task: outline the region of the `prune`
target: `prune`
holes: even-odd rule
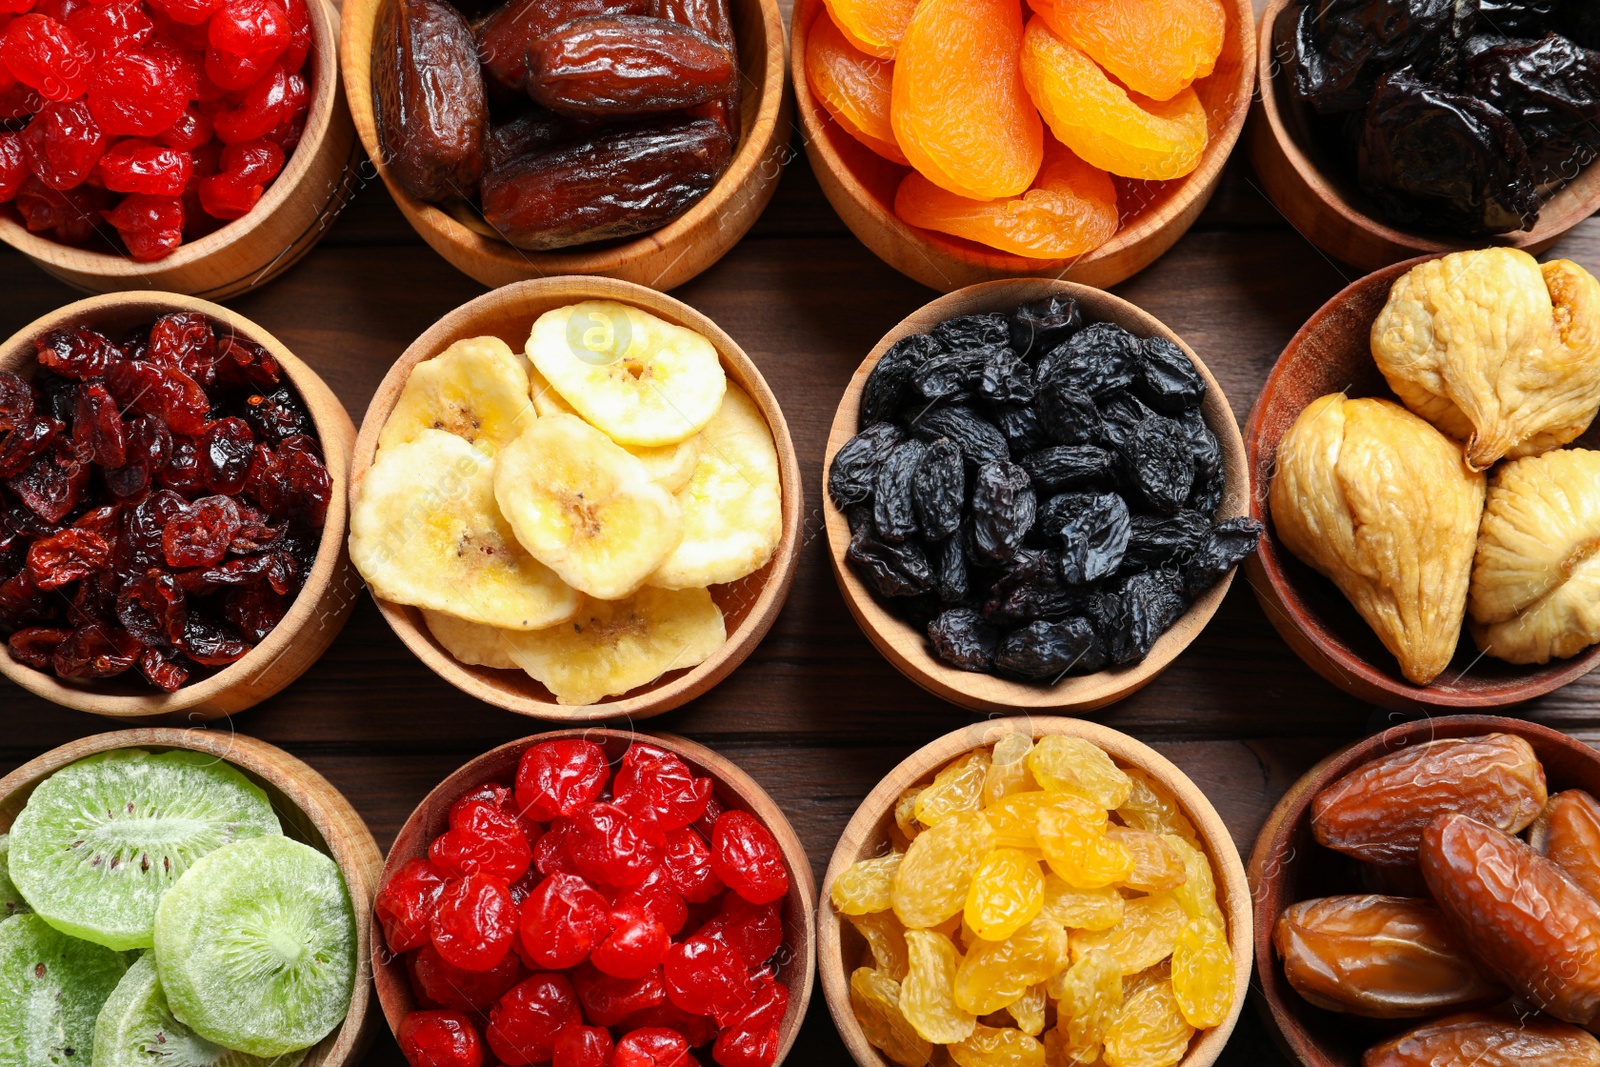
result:
[[[945,604],[961,603],[967,600],[971,592],[971,576],[968,562],[960,537],[950,537],[942,541],[935,542],[927,546],[935,582],[935,589],[941,602]]]
[[[991,354],[983,367],[978,386],[979,394],[992,402],[1010,404],[1027,404],[1035,398],[1036,388],[1031,369],[1010,350],[1000,350]]]
[[[1219,466],[1211,474],[1197,478],[1187,506],[1192,509],[1208,517],[1214,517],[1226,497],[1226,472]]]
[[[1058,554],[1040,550],[1024,549],[1001,573],[991,586],[981,609],[984,619],[998,625],[1007,626],[1042,619],[1058,619],[1083,612],[1087,603],[1080,590],[1070,589],[1061,580]]]
[[[62,377],[82,381],[103,376],[113,361],[121,360],[121,352],[108,338],[98,332],[82,326],[72,326],[54,329],[34,341],[39,365]]]
[[[1075,617],[1055,622],[1035,621],[1006,635],[1000,642],[994,656],[994,668],[1000,673],[1030,680],[1051,680],[1072,671],[1087,673],[1103,669],[1107,662],[1105,652],[1089,620]]]
[[[1006,347],[1010,342],[1010,329],[1008,316],[997,313],[982,313],[956,317],[940,323],[930,331],[930,336],[947,350],[989,350]]]
[[[930,590],[898,601],[896,606],[902,616],[914,629],[923,630],[946,608],[936,591]]]
[[[926,401],[956,403],[969,401],[974,399],[990,354],[979,350],[962,350],[942,353],[929,358],[911,373],[911,384],[915,394]]]
[[[198,455],[201,474],[208,489],[213,493],[233,496],[243,489],[254,453],[254,436],[249,425],[242,418],[228,417],[212,422],[198,443]]]
[[[1036,376],[1039,383],[1060,382],[1078,389],[1097,399],[1102,399],[1131,386],[1141,361],[1140,341],[1122,327],[1107,323],[1097,323],[1082,328],[1067,341],[1049,352],[1040,360]]]
[[[1036,359],[1063,343],[1082,327],[1082,315],[1077,301],[1069,296],[1058,295],[1045,298],[1019,306],[1009,319],[1009,340],[1014,351],[1025,359]]]
[[[1276,57],[1288,66],[1296,95],[1324,114],[1365,109],[1381,76],[1417,58],[1434,54],[1444,40],[1465,38],[1478,4],[1458,4],[1456,0],[1308,0],[1296,11],[1287,11],[1276,27]]]
[[[152,570],[142,577],[129,581],[118,594],[116,602],[116,617],[126,630],[145,645],[173,646],[184,632],[188,611],[187,598],[176,580],[170,575]]]
[[[1065,381],[1041,382],[1037,395],[1037,408],[1046,434],[1054,441],[1062,445],[1097,444],[1103,439],[1104,429],[1102,415],[1089,394]]]
[[[981,556],[1001,563],[1015,556],[1036,517],[1036,498],[1027,472],[1020,466],[1003,461],[980,465],[974,482],[971,505],[974,522],[974,544]]]
[[[164,366],[178,369],[203,386],[209,386],[215,382],[218,348],[216,336],[209,320],[199,313],[181,312],[159,316],[151,326],[147,341],[148,358]]]
[[[980,417],[970,408],[958,405],[948,406],[934,406],[919,415],[911,425],[912,434],[927,443],[946,436],[955,444],[969,469],[989,464],[1008,461],[1010,457],[1009,448],[1003,435],[991,424]]]
[[[79,460],[65,441],[58,436],[47,448],[38,454],[23,472],[7,480],[6,484],[25,506],[47,523],[58,523],[77,506],[89,478],[89,466]]]
[[[1554,35],[1533,41],[1507,41],[1481,51],[1464,61],[1463,92],[1494,106],[1515,124],[1528,150],[1536,186],[1572,179],[1600,150],[1600,54],[1578,47],[1564,37]]]
[[[117,405],[100,382],[88,382],[78,388],[73,423],[73,438],[80,457],[89,462],[108,467],[120,467],[126,462],[125,431]]]
[[[528,85],[528,50],[533,43],[575,18],[611,14],[645,14],[649,7],[648,0],[509,0],[476,24],[476,51],[481,58],[484,77],[507,95],[524,93]]]
[[[255,434],[269,443],[275,444],[290,436],[312,433],[311,420],[298,401],[285,386],[264,394],[255,394],[246,398],[243,417]]]
[[[853,536],[846,554],[847,560],[866,584],[881,596],[888,598],[909,597],[927,591],[933,584],[932,571],[923,549],[914,540],[894,545],[880,540],[869,531],[864,530]]]
[[[1131,531],[1123,563],[1124,569],[1139,570],[1159,566],[1169,560],[1180,561],[1189,559],[1206,540],[1212,529],[1211,519],[1199,512],[1185,509],[1171,515],[1136,514],[1132,516]]]
[[[989,624],[973,609],[962,607],[942,612],[927,628],[928,637],[938,659],[961,670],[981,672],[989,670],[993,665],[999,634],[997,628]]]
[[[1190,558],[1184,569],[1184,592],[1191,599],[1196,599],[1214,586],[1246,557],[1256,550],[1264,528],[1258,521],[1246,517],[1227,520],[1215,526]]]
[[[1039,450],[1022,457],[1018,462],[1029,474],[1037,493],[1054,494],[1067,489],[1075,489],[1102,485],[1112,477],[1113,463],[1110,452],[1093,445],[1061,445]]]
[[[1051,439],[1035,404],[992,404],[986,404],[983,410],[989,421],[998,428],[1007,442],[1011,455],[1020,455],[1036,451],[1050,443]]]
[[[1113,493],[1095,494],[1064,494],[1051,499],[1052,512],[1062,516],[1057,534],[1061,544],[1061,576],[1066,585],[1081,585],[1097,582],[1114,574],[1121,565],[1131,536],[1131,517],[1124,499]]]
[[[1132,387],[1134,393],[1156,412],[1175,417],[1200,404],[1205,395],[1206,385],[1192,361],[1178,346],[1165,338],[1151,337],[1141,342],[1142,357]]]
[[[896,543],[904,541],[918,532],[918,518],[913,502],[913,479],[926,450],[924,443],[913,439],[903,442],[891,452],[879,466],[876,474],[873,497],[874,523],[878,535],[882,540]]]
[[[175,643],[182,653],[203,666],[223,666],[233,663],[249,652],[251,646],[219,624],[191,613],[187,620],[184,631]]]
[[[1158,512],[1169,514],[1177,512],[1189,498],[1195,480],[1195,458],[1182,427],[1174,421],[1161,416],[1151,415],[1119,435],[1115,443],[1115,452],[1122,485],[1138,503]]]
[[[11,426],[0,439],[0,477],[8,478],[17,476],[27,469],[37,456],[47,448],[64,428],[62,422],[51,418],[28,415],[13,419]]]
[[[1091,600],[1090,617],[1113,665],[1122,665],[1143,660],[1158,639],[1187,608],[1187,603],[1174,585],[1171,576],[1159,571],[1148,571],[1130,576],[1114,590],[1098,594]]]
[[[131,635],[117,627],[91,623],[77,628],[53,650],[52,665],[55,672],[61,678],[101,679],[115,676],[134,666],[141,648],[139,642]]]
[[[675,21],[653,17],[624,15],[577,17],[527,45],[528,93],[536,102],[555,111],[600,117],[669,111],[693,106],[728,94],[738,73],[728,49],[698,30]]]
[[[843,445],[835,455],[830,469],[828,486],[831,499],[840,509],[871,500],[878,469],[886,457],[906,439],[899,427],[889,422],[878,422],[869,425]]]
[[[965,471],[960,451],[949,438],[938,438],[923,451],[911,480],[911,496],[923,537],[929,541],[944,541],[960,529],[965,492]]]

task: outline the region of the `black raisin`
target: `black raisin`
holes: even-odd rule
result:
[[[864,429],[870,425],[895,419],[912,396],[910,385],[912,373],[929,359],[943,351],[942,347],[928,335],[917,334],[908,336],[894,343],[873,368],[863,388],[858,425]]]
[[[1005,561],[1015,556],[1036,517],[1036,499],[1027,471],[1014,464],[1002,461],[980,466],[974,483],[971,504],[974,523],[974,544],[981,556],[996,561]]]
[[[1155,570],[1133,575],[1121,582],[1117,589],[1100,593],[1092,599],[1090,614],[1111,663],[1118,666],[1143,660],[1157,640],[1187,608],[1187,602],[1174,583],[1174,577],[1165,571]]]
[[[1205,422],[1202,412],[1197,408],[1183,414],[1178,420],[1194,457],[1197,479],[1207,477],[1222,466],[1221,444]]]
[[[1131,517],[1125,501],[1114,493],[1095,494],[1063,494],[1048,501],[1053,526],[1059,524],[1056,534],[1061,547],[1061,577],[1067,585],[1081,586],[1099,581],[1115,573],[1122,562],[1131,534]]]
[[[1036,549],[1023,549],[995,578],[983,599],[982,612],[984,618],[998,625],[1014,625],[1041,619],[1057,619],[1085,612],[1087,601],[1084,590],[1068,588],[1060,579],[1060,557],[1054,552]]]
[[[1045,432],[1057,444],[1099,444],[1104,436],[1104,425],[1102,415],[1089,394],[1068,383],[1056,381],[1041,384],[1037,396],[1038,413]]]
[[[1002,350],[991,355],[983,367],[977,389],[982,396],[993,402],[1012,404],[1023,404],[1031,402],[1035,395],[1035,384],[1031,369],[1010,350]]]
[[[871,499],[879,465],[905,438],[905,434],[893,423],[879,422],[870,425],[844,444],[835,455],[829,472],[829,493],[835,504],[842,509]]]
[[[1210,518],[1194,510],[1182,510],[1171,516],[1137,514],[1132,517],[1131,532],[1123,562],[1124,570],[1141,570],[1159,566],[1170,560],[1182,561],[1191,557],[1210,532],[1212,524]]]
[[[1209,519],[1213,519],[1225,500],[1227,487],[1225,472],[1220,466],[1204,478],[1197,479],[1187,507],[1205,516]]]
[[[874,522],[878,536],[885,541],[899,543],[918,533],[918,524],[912,500],[912,480],[927,447],[921,442],[913,439],[901,442],[878,467],[873,496]]]
[[[1103,421],[1105,441],[1114,446],[1127,439],[1130,433],[1155,414],[1150,408],[1131,394],[1121,394],[1105,400],[1099,408]]]
[[[930,590],[913,596],[897,600],[894,606],[898,614],[917,630],[923,630],[944,610],[944,606],[936,592]]]
[[[1061,445],[1043,449],[1024,455],[1018,462],[1029,473],[1036,491],[1041,494],[1053,494],[1069,489],[1076,489],[1103,485],[1111,478],[1113,471],[1113,460],[1110,453],[1096,445]]]
[[[946,540],[929,545],[926,550],[932,567],[936,591],[942,603],[950,604],[966,602],[971,595],[971,577],[967,558],[959,538],[951,537]]]
[[[1206,385],[1194,364],[1178,346],[1165,338],[1151,337],[1141,342],[1142,357],[1132,387],[1134,393],[1154,410],[1170,416],[1177,416],[1201,403],[1205,395]]]
[[[941,401],[955,403],[972,399],[983,376],[984,369],[990,357],[987,352],[964,350],[933,356],[914,371],[910,380],[915,393],[926,401]]]
[[[988,404],[983,409],[986,416],[1000,431],[1006,439],[1011,455],[1022,455],[1046,446],[1051,440],[1038,413],[1036,404]]]
[[[1078,302],[1070,296],[1056,295],[1031,302],[1018,307],[1009,320],[1011,347],[1023,358],[1036,360],[1042,355],[1063,343],[1082,327],[1082,317]]]
[[[851,505],[844,509],[847,522],[853,537],[864,530],[869,533],[873,533],[873,509],[870,502],[863,502]]]
[[[981,418],[970,408],[962,406],[936,406],[923,413],[911,426],[912,433],[921,440],[930,442],[947,436],[960,451],[967,466],[973,468],[1010,459],[1010,452],[1004,436],[990,423]]]
[[[1088,673],[1102,669],[1106,663],[1106,653],[1089,620],[1078,616],[1055,622],[1036,621],[1006,635],[1000,642],[994,656],[995,669],[1000,673],[1029,680],[1055,679],[1070,672]]]
[[[997,313],[984,313],[957,317],[938,324],[931,330],[931,336],[948,350],[989,350],[1008,347],[1010,343],[1010,333],[1008,316]]]
[[[912,479],[911,494],[918,521],[925,538],[930,541],[942,541],[950,537],[960,529],[965,492],[965,470],[960,451],[949,438],[940,438],[925,449]]]
[[[1039,363],[1037,379],[1040,383],[1061,381],[1071,385],[1099,399],[1129,388],[1132,384],[1141,359],[1141,342],[1122,327],[1106,323],[1097,323],[1083,328],[1065,342],[1049,352]]]
[[[943,612],[928,625],[927,633],[938,660],[962,670],[980,672],[989,670],[992,666],[999,636],[997,628],[987,623],[971,608],[958,607]]]
[[[1179,510],[1189,498],[1195,479],[1195,460],[1182,427],[1174,421],[1161,416],[1151,416],[1130,429],[1115,443],[1121,485],[1137,502],[1154,511],[1170,514]]]
[[[1220,522],[1210,531],[1189,560],[1184,572],[1185,593],[1193,600],[1213,587],[1246,557],[1256,549],[1263,531],[1262,525],[1254,519],[1242,517]]]
[[[853,536],[846,555],[848,561],[865,583],[879,595],[887,598],[910,597],[929,590],[933,581],[932,572],[923,549],[915,540],[892,545],[879,539],[864,528]]]

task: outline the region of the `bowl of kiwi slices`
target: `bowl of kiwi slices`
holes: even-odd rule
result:
[[[382,855],[349,802],[313,769],[274,746],[244,736],[195,730],[145,728],[95,735],[52,750],[0,779],[0,1048],[17,1050],[22,1064],[77,1062],[116,1067],[148,1063],[155,1048],[168,1067],[340,1067],[358,1060],[370,1041],[371,986],[362,963],[371,957],[367,922]]]

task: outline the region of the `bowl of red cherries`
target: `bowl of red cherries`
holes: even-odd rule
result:
[[[705,747],[671,736],[588,728],[543,734],[511,742],[471,761],[435,788],[406,821],[389,852],[374,909],[374,977],[384,1014],[412,1067],[518,1067],[549,1062],[570,1067],[774,1067],[788,1054],[804,1014],[815,972],[814,883],[800,840],[771,798],[741,769]]]

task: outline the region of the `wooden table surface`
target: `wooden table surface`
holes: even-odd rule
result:
[[[640,726],[683,734],[717,749],[743,766],[789,814],[819,876],[856,804],[891,767],[929,739],[972,722],[972,713],[931,698],[898,674],[864,639],[844,607],[829,569],[821,519],[822,449],[838,398],[857,364],[890,326],[936,295],[887,268],[846,230],[821,194],[800,150],[799,132],[774,201],[754,229],[723,261],[673,293],[717,321],[761,367],[785,412],[804,471],[807,513],[801,561],[791,595],[772,632],[744,665],[703,699]],[[1094,717],[1153,745],[1183,768],[1215,802],[1245,856],[1273,803],[1304,770],[1337,747],[1394,720],[1345,695],[1312,673],[1278,638],[1241,575],[1206,632],[1151,686]],[[281,746],[312,764],[348,796],[385,849],[414,806],[446,774],[491,746],[544,729],[543,725],[470,700],[414,660],[365,597],[325,657],[282,694],[240,715],[201,728],[244,732]],[[1295,232],[1261,195],[1241,148],[1231,163],[1221,191],[1199,222],[1159,263],[1114,290],[1171,326],[1199,353],[1221,383],[1242,425],[1275,357],[1306,318],[1356,274],[1328,260]],[[353,202],[320,246],[278,280],[229,304],[262,325],[321,373],[358,422],[388,365],[426,326],[484,289],[446,264],[414,235],[368,167]],[[59,708],[0,681],[0,774],[67,740],[115,728],[115,723]],[[9,249],[0,253],[0,337],[79,296]],[[1590,740],[1600,739],[1600,674],[1521,709],[1527,717]],[[849,1063],[818,990],[790,1064]],[[1249,1005],[1222,1061],[1228,1065],[1284,1064],[1253,1006]],[[1600,272],[1600,220],[1582,224],[1552,252]],[[367,1065],[397,1067],[405,1062],[380,1020]]]

